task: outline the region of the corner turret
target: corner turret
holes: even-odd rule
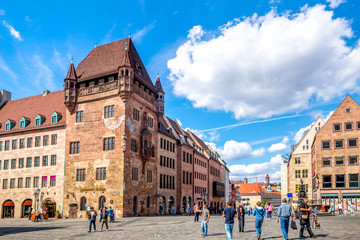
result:
[[[157,100],[156,102],[157,112],[161,114],[164,114],[164,107],[165,97],[164,99],[165,92],[163,90],[161,82],[159,77],[159,73],[158,73],[155,85],[155,89],[157,93]]]
[[[68,72],[64,80],[65,96],[65,102],[64,102],[69,111],[72,112],[74,111],[76,103],[77,95],[76,87],[77,77],[76,71],[72,60],[74,59],[72,57],[71,63],[69,67]]]

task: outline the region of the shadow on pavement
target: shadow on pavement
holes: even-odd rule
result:
[[[226,233],[216,233],[212,234],[208,234],[207,236],[217,236],[226,235]]]
[[[0,236],[4,236],[6,235],[22,233],[31,232],[41,231],[48,230],[61,229],[65,227],[0,227]]]

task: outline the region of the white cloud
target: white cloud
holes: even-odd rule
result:
[[[324,121],[327,122],[328,120],[332,115],[335,111],[336,110],[334,110],[330,111],[324,118]]]
[[[346,2],[346,0],[326,0],[326,2],[330,3],[329,6],[329,7],[333,9],[336,8],[341,4]]]
[[[231,176],[236,176],[236,177],[241,179],[245,177],[259,176],[273,173],[274,178],[278,173],[280,165],[284,163],[281,155],[277,153],[277,155],[271,158],[269,162],[251,164],[247,165],[242,164],[230,165],[229,168]]]
[[[360,43],[352,47],[347,46],[345,39],[353,37],[353,33],[349,21],[343,18],[334,18],[332,11],[325,10],[325,5],[317,5],[313,7],[303,7],[299,13],[278,15],[274,9],[263,17],[255,15],[241,20],[235,20],[219,28],[220,35],[214,36],[205,33],[201,26],[194,26],[189,32],[187,41],[178,47],[175,58],[169,60],[167,64],[170,71],[169,78],[172,82],[176,95],[185,97],[191,101],[195,107],[203,107],[213,110],[219,110],[227,112],[233,112],[236,118],[253,117],[267,118],[271,116],[300,111],[311,107],[312,103],[325,102],[349,92],[360,92],[356,82],[360,76]]]
[[[270,0],[269,3],[270,4],[276,4],[280,3],[280,0]]]
[[[146,26],[143,28],[139,30],[134,33],[132,39],[137,42],[141,42],[142,38],[155,27],[155,22],[151,23],[150,25]]]
[[[14,27],[9,24],[4,20],[3,19],[2,23],[10,32],[11,36],[12,36],[18,40],[20,41],[24,40],[21,37],[19,32],[14,29]]]
[[[178,119],[176,119],[176,122],[180,125],[178,126],[182,127],[182,122]]]
[[[282,142],[274,144],[271,145],[268,149],[269,152],[275,152],[282,151],[288,148],[287,144],[289,140],[288,136],[287,138],[286,136],[282,141]]]
[[[3,15],[5,15],[6,11],[5,13],[5,10],[0,9],[0,16]]]
[[[210,132],[209,133],[210,137],[209,135],[208,140],[211,142],[215,142],[219,141],[220,137],[220,134],[218,132],[214,131]]]
[[[232,140],[226,141],[223,147],[218,147],[213,143],[208,143],[214,150],[218,152],[223,160],[228,161],[238,160],[251,157],[259,157],[264,155],[265,153],[265,149],[263,148],[256,149],[254,150],[249,143],[245,142],[239,142]]]
[[[309,130],[314,123],[313,121],[313,123],[303,128],[302,128],[299,130],[298,131],[295,135],[293,139],[297,144],[302,138],[306,131],[307,132]]]

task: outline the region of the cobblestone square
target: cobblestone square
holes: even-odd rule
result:
[[[2,219],[0,222],[0,239],[71,239],[150,239],[154,240],[177,239],[185,240],[200,239],[204,239],[201,235],[201,222],[193,223],[193,216],[160,216],[156,217],[133,217],[117,219],[115,223],[110,223],[108,232],[104,231],[99,233],[100,225],[97,221],[97,232],[88,233],[88,220],[84,219],[62,219],[58,220],[52,219],[47,222],[41,223],[34,223],[30,222],[25,219]],[[360,216],[351,217],[325,216],[319,218],[321,225],[321,230],[312,229],[319,239],[359,239],[359,232]],[[207,239],[226,239],[223,217],[214,214],[210,219]],[[262,239],[283,239],[279,224],[276,223],[276,219],[264,220]],[[246,233],[238,233],[238,221],[235,222],[233,239],[256,239],[256,235],[253,216],[247,216],[245,225]],[[298,239],[298,230],[289,229],[289,235],[290,239]],[[299,222],[297,222],[298,227],[299,229]]]

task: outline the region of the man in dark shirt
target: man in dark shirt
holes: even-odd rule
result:
[[[245,232],[244,230],[245,214],[245,210],[243,202],[242,204],[241,202],[237,210],[238,217],[239,223],[239,232]]]
[[[307,197],[305,197],[299,207],[300,211],[300,229],[299,236],[300,238],[304,238],[304,237],[303,233],[305,228],[306,228],[311,238],[316,238],[311,229],[310,220],[310,215],[312,215],[316,216],[316,214],[312,213],[311,214],[311,210],[307,203],[309,201]]]
[[[237,215],[236,211],[233,207],[232,209],[232,203],[228,201],[227,208],[224,209],[222,217],[225,218],[225,227],[228,240],[232,240],[232,235],[234,223],[234,219]]]

